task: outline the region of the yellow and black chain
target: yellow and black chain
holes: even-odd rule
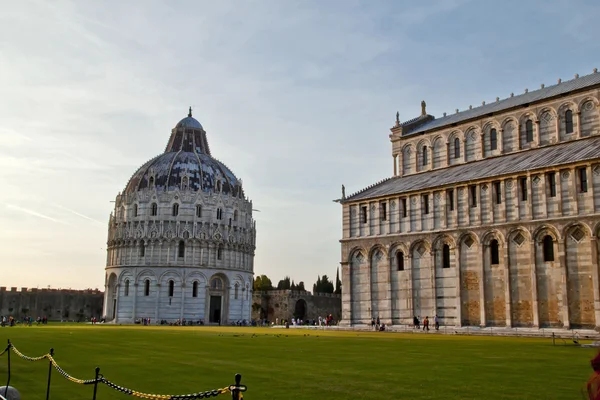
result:
[[[148,399],[165,400],[201,399],[218,396],[218,395],[230,392],[230,388],[229,387],[201,392],[191,394],[179,395],[164,395],[143,393],[117,385],[103,377],[98,380],[111,388],[120,392],[136,397]]]

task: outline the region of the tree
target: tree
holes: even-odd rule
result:
[[[301,280],[297,285],[297,287],[296,285],[298,291],[306,291],[304,284],[303,280],[302,282]]]
[[[287,290],[291,289],[291,280],[289,276],[286,276],[286,277],[278,282],[277,289],[280,290]]]
[[[313,292],[316,293],[333,293],[334,291],[334,286],[333,282],[330,282],[326,274],[321,277],[319,276],[316,283],[313,286]]]
[[[335,294],[341,294],[342,284],[339,278],[339,267],[336,271],[336,279],[335,290]]]
[[[265,275],[260,275],[255,278],[254,282],[254,286],[253,286],[255,291],[266,291],[271,290],[273,289],[271,280]]]

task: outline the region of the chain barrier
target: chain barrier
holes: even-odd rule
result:
[[[227,393],[231,393],[234,400],[239,400],[243,399],[242,392],[248,390],[246,386],[240,384],[241,377],[240,373],[235,375],[235,379],[236,383],[227,387],[197,393],[177,395],[164,395],[139,392],[125,387],[120,386],[108,380],[98,373],[99,368],[96,369],[96,378],[85,380],[76,378],[70,375],[59,366],[50,352],[38,357],[29,357],[20,352],[10,341],[8,345],[0,354],[0,356],[4,355],[7,351],[11,350],[19,357],[27,361],[39,361],[48,359],[53,367],[66,379],[77,384],[88,385],[102,383],[108,387],[125,394],[140,398],[158,400],[176,400],[199,399],[214,397]],[[96,391],[94,389],[94,399]]]

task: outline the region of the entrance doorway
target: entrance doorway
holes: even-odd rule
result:
[[[209,318],[209,322],[214,323],[220,323],[221,319],[221,309],[222,297],[220,296],[212,296],[211,294],[210,299]]]
[[[300,299],[296,302],[295,306],[294,315],[296,319],[299,319],[304,320],[306,316],[307,308],[307,304],[305,300],[304,299]]]

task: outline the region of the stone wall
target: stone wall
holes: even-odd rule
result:
[[[92,317],[102,318],[103,292],[96,290],[67,290],[51,289],[19,288],[13,287],[9,289],[0,286],[0,315],[7,316],[12,316],[18,319],[28,315],[34,318],[46,316],[50,321],[57,320],[80,321],[88,320]]]
[[[278,318],[280,322],[283,319],[300,318],[304,320],[317,320],[319,316],[324,317],[331,313],[335,321],[341,320],[341,296],[334,294],[317,293],[313,294],[307,291],[279,290],[273,290],[262,292],[253,292],[252,319],[256,320],[261,319],[266,319],[273,322]]]

